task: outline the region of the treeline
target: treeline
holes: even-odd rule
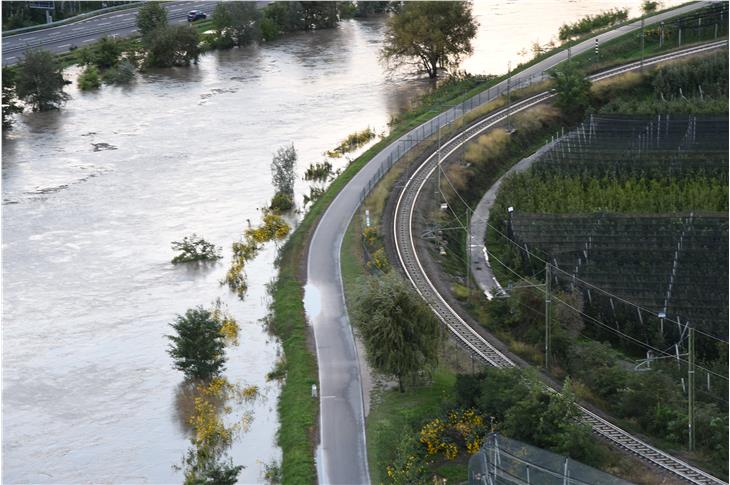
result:
[[[227,48],[244,45],[258,41],[271,41],[287,33],[333,28],[341,18],[364,17],[385,12],[392,7],[389,1],[359,2],[297,1],[274,2],[261,9],[257,8],[255,2],[219,2],[212,15],[212,24],[217,34],[208,43],[215,48]]]
[[[600,28],[606,27],[625,20],[628,18],[628,9],[612,9],[595,15],[588,15],[573,23],[567,23],[562,25],[559,30],[559,40],[565,41],[577,36],[587,33]]]

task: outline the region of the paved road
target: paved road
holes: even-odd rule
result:
[[[46,49],[56,54],[68,52],[71,46],[82,47],[94,42],[105,35],[125,37],[137,33],[136,22],[137,8],[131,8],[96,16],[75,22],[30,32],[7,36],[2,38],[2,65],[10,65],[19,62],[26,50]],[[189,11],[195,9],[211,14],[217,2],[165,2],[164,6],[168,12],[169,23],[181,23],[187,21],[186,16]]]
[[[490,95],[478,97],[451,109],[432,120],[412,130],[377,155],[346,185],[321,218],[310,244],[308,260],[308,278],[305,290],[305,305],[316,338],[320,386],[320,429],[321,443],[317,453],[319,479],[320,483],[345,484],[370,483],[364,429],[363,397],[359,366],[352,331],[345,308],[340,270],[340,250],[345,231],[361,200],[362,194],[370,185],[372,179],[382,173],[391,163],[393,154],[400,155],[403,148],[408,149],[416,139],[427,137],[462,113],[465,106],[471,108],[498,96],[508,88],[506,81],[490,90]],[[560,52],[520,73],[519,78],[524,82],[532,82],[541,78],[546,70],[565,60],[568,52]],[[599,36],[599,41],[603,42],[640,28],[640,22],[635,22]],[[702,7],[707,2],[700,2],[679,8],[669,13],[655,16],[646,23],[655,22]],[[595,42],[593,38],[571,48],[573,55],[592,49]]]

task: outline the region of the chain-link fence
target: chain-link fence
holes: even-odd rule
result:
[[[548,485],[630,485],[630,482],[618,478],[564,456],[494,433],[490,433],[480,451],[471,457],[468,465],[469,485],[527,485],[531,484]]]

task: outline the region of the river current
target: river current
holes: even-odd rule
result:
[[[174,483],[182,480],[176,468],[190,443],[183,416],[186,401],[179,391],[182,375],[172,368],[165,337],[176,314],[220,297],[242,326],[240,345],[229,349],[226,376],[230,381],[259,387],[263,394],[253,405],[254,422],[229,451],[235,463],[247,466],[239,476],[242,483],[262,482],[263,464],[281,458],[276,444],[278,384],[265,381],[281,350],[260,323],[267,312],[266,284],[275,278],[276,247],[270,244],[247,267],[249,290],[242,302],[220,284],[230,258],[230,245],[248,224],[260,221],[260,210],[273,195],[269,168],[272,152],[290,142],[299,152],[297,194],[299,206],[308,187],[300,175],[349,133],[371,126],[378,132],[428,84],[403,75],[388,76],[376,58],[384,30],[383,18],[342,22],[336,30],[291,35],[263,46],[205,54],[197,66],[144,73],[129,87],[104,87],[96,93],[80,93],[72,85],[66,90],[72,97],[60,112],[20,114],[15,127],[3,136],[2,157],[2,419],[3,483]],[[607,8],[629,6],[636,15],[639,1],[500,1],[475,3],[475,13],[481,24],[474,55],[463,63],[467,72],[499,74],[526,58],[517,55],[534,41],[547,42],[563,22]],[[223,247],[224,260],[204,267],[172,265],[170,243],[194,232]],[[66,77],[74,80],[79,71],[70,69]]]

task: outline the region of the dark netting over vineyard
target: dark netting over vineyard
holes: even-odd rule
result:
[[[673,320],[691,323],[694,327],[722,338],[727,338],[728,306],[728,219],[726,214],[678,214],[656,215],[594,214],[583,215],[531,214],[514,211],[507,228],[520,250],[523,269],[529,274],[536,274],[545,267],[538,257],[554,265],[554,283],[568,291],[578,288],[583,294],[584,304],[589,313],[601,320],[649,341],[654,340],[658,329],[657,315],[663,313]],[[676,332],[682,333],[684,328],[663,328],[663,338],[677,337]],[[643,311],[606,293],[623,298],[647,310]]]
[[[584,485],[593,484],[616,485],[628,485],[628,482],[566,457],[495,433],[490,433],[480,451],[471,457],[468,464],[469,476],[469,485],[522,485],[526,484],[561,485]]]
[[[592,115],[574,131],[563,137],[543,155],[534,167],[535,173],[542,176],[561,175],[578,175],[592,177],[614,176],[619,178],[681,176],[700,173],[706,175],[727,178],[728,164],[728,117],[711,117],[668,115],[660,115],[652,117],[636,117],[601,115]]]

